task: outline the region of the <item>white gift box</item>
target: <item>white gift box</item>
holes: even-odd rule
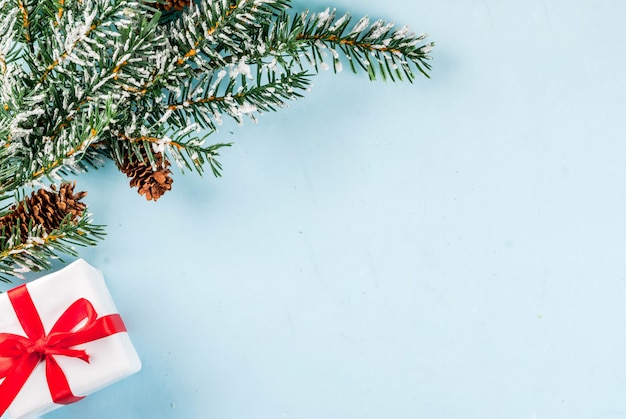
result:
[[[105,283],[102,272],[80,259],[64,268],[25,285],[36,308],[46,333],[48,333],[60,316],[78,299],[87,299],[93,306],[99,318],[108,315],[117,314],[117,310]],[[72,393],[77,396],[85,396],[91,393],[140,370],[141,364],[127,332],[119,332],[106,337],[78,345],[71,349],[84,349],[90,357],[88,363],[78,358],[60,355],[53,355],[65,375]],[[37,365],[8,409],[11,418],[38,417],[63,405],[53,403],[45,373],[45,360]],[[9,333],[22,336],[26,336],[6,292],[0,295],[0,333]]]

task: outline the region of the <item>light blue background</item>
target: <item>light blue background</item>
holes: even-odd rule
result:
[[[108,237],[97,247],[80,254],[103,271],[145,366],[140,373],[49,415],[53,418],[204,418],[214,419],[431,418],[607,419],[626,418],[626,341],[623,323],[626,313],[626,57],[626,2],[614,0],[590,2],[555,0],[321,1],[297,2],[319,12],[327,6],[410,25],[415,32],[429,32],[435,42],[432,79],[420,78],[413,84],[370,83],[364,75],[325,73],[316,78],[312,92],[280,113],[261,116],[259,124],[225,125],[214,141],[235,141],[233,148],[223,151],[224,178],[176,174],[174,189],[157,203],[147,202],[128,187],[127,179],[110,166],[77,179],[97,221],[108,225]]]

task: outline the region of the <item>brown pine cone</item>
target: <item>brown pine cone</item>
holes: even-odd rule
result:
[[[118,164],[119,169],[130,178],[130,187],[138,187],[138,193],[145,196],[146,200],[152,200],[156,201],[166,192],[171,189],[171,185],[174,181],[170,176],[172,172],[168,169],[170,162],[159,152],[153,153],[155,164],[154,169],[142,148],[142,156],[143,160],[138,159],[135,154],[131,160],[127,155],[121,165]]]
[[[177,11],[181,11],[185,8],[189,6],[192,0],[165,0],[165,3],[153,3],[155,7],[161,10],[168,11],[168,12],[173,10]]]
[[[0,218],[0,232],[4,231],[4,235],[9,236],[19,220],[19,228],[21,240],[28,236],[28,227],[32,222],[32,227],[40,225],[46,233],[50,233],[60,227],[62,222],[68,214],[71,214],[70,220],[74,221],[81,217],[87,205],[80,201],[88,192],[82,192],[74,193],[75,184],[63,183],[57,193],[55,184],[51,186],[51,191],[40,189],[10,208],[9,213]]]

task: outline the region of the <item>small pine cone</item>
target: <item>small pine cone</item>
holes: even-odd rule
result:
[[[39,226],[48,234],[60,227],[63,220],[70,214],[72,222],[81,217],[87,205],[80,201],[88,194],[85,192],[74,193],[75,184],[63,183],[57,193],[56,186],[52,185],[50,191],[44,189],[40,189],[30,194],[31,195],[9,209],[9,213],[0,218],[0,232],[4,231],[4,235],[10,235],[13,229],[19,222],[20,236],[22,239],[28,236],[28,227],[32,222],[32,226]]]
[[[191,4],[191,0],[165,0],[165,3],[153,3],[155,7],[161,10],[168,11],[168,12],[173,10],[178,11],[182,11]]]
[[[118,165],[119,169],[130,178],[130,187],[138,187],[138,193],[145,196],[146,200],[152,200],[156,201],[166,192],[171,189],[171,185],[174,181],[170,176],[172,172],[168,169],[170,162],[159,152],[153,153],[154,159],[154,168],[151,164],[146,154],[142,151],[143,161],[138,160],[134,155],[132,160],[127,156],[121,165]]]

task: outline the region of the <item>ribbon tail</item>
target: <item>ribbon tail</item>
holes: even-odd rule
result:
[[[0,416],[2,416],[10,406],[19,393],[40,360],[38,354],[29,354],[20,359],[9,372],[2,383],[0,383]]]
[[[85,396],[75,396],[70,389],[69,384],[65,375],[61,368],[56,361],[53,356],[46,356],[46,376],[51,396],[54,403],[61,404],[70,404],[80,400]]]

